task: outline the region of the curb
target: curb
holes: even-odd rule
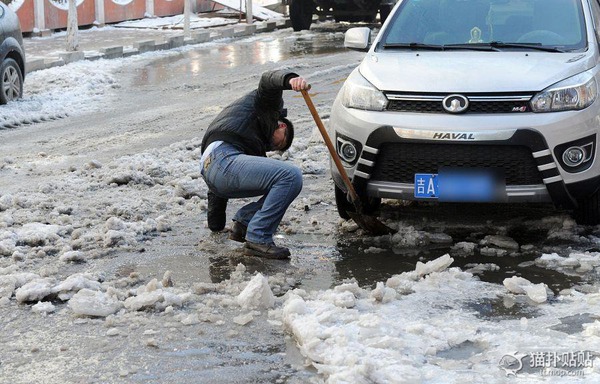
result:
[[[166,41],[147,40],[134,43],[133,46],[113,46],[102,48],[98,51],[90,51],[58,52],[58,58],[38,58],[30,60],[26,60],[26,73],[42,70],[64,65],[81,60],[90,60],[122,58],[153,51],[168,50],[181,47],[187,45],[192,45],[204,43],[225,38],[235,38],[251,36],[256,33],[270,32],[279,29],[291,28],[291,22],[289,18],[273,21],[265,21],[252,24],[242,24],[211,30],[205,29],[191,32],[191,37],[186,37],[182,35],[168,37]]]

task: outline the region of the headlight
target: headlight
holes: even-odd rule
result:
[[[531,101],[531,107],[533,112],[551,112],[571,110],[578,110],[586,108],[594,102],[597,96],[597,83],[594,77],[591,73],[587,72],[561,82],[537,94]]]
[[[384,94],[367,81],[356,69],[349,77],[342,88],[342,96],[341,100],[343,105],[348,108],[362,109],[365,110],[381,111],[384,109],[388,102]]]

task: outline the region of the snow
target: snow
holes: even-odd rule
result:
[[[144,28],[167,29],[182,29],[184,22],[184,15],[175,15],[177,16],[154,18],[147,18],[122,22],[112,26],[116,28]],[[225,25],[237,24],[238,20],[229,19],[220,17],[213,17],[209,18],[205,17],[200,17],[194,14],[190,15],[190,28],[193,29],[207,28]]]
[[[98,260],[117,251],[140,251],[147,239],[167,234],[180,215],[189,210],[203,214],[206,206],[206,187],[198,176],[199,138],[101,162],[92,158],[70,170],[68,178],[57,178],[38,187],[0,193],[0,306],[8,313],[17,306],[29,308],[38,316],[74,318],[93,327],[103,327],[103,335],[115,340],[141,324],[170,321],[169,327],[203,325],[249,327],[268,314],[269,324],[289,335],[307,364],[317,370],[320,382],[331,383],[503,382],[505,372],[497,365],[505,355],[520,352],[600,351],[600,320],[586,323],[569,335],[553,329],[564,317],[587,314],[592,318],[600,318],[600,252],[572,250],[566,257],[547,251],[533,261],[536,266],[566,274],[583,276],[588,288],[579,287],[554,293],[545,282],[535,284],[519,275],[504,279],[502,284],[483,281],[476,275],[501,268],[496,263],[470,263],[463,269],[452,266],[456,259],[445,253],[427,262],[417,261],[412,270],[373,283],[373,289],[349,280],[325,289],[306,290],[293,288],[299,283],[284,273],[249,272],[241,262],[229,278],[220,283],[199,282],[190,287],[177,285],[177,275],[167,271],[161,279],[144,280],[135,272],[120,277],[85,272]],[[80,63],[30,73],[23,102],[0,107],[0,126],[8,127],[81,114],[99,109],[120,85],[113,74],[126,63],[130,65],[167,53],[153,53],[134,58]],[[381,253],[383,249],[420,247],[431,244],[452,244],[452,236],[400,222],[388,223],[398,231],[391,236],[364,238],[364,251],[369,255]],[[466,255],[481,254],[502,257],[529,249],[501,231],[478,242],[457,242],[450,249]],[[306,175],[323,177],[328,167],[322,147],[301,136],[283,159],[299,164]],[[542,219],[537,225],[549,228],[548,239],[600,244],[597,237],[587,235],[569,218],[555,216]],[[323,216],[296,216],[289,220],[308,220],[306,232],[322,236],[333,228],[345,234],[360,231],[354,223]],[[37,159],[23,163],[8,156],[0,159],[0,171],[31,169],[57,159],[41,153]],[[493,305],[515,310],[513,315],[487,318],[482,307]],[[600,382],[600,362],[584,369],[586,382]],[[299,212],[324,200],[315,194],[295,203]],[[145,347],[160,348],[159,332],[145,332]],[[543,381],[537,372],[518,372],[524,382]],[[4,333],[3,340],[16,341],[19,337]],[[308,257],[321,257],[316,251]],[[345,64],[335,70],[351,67]]]
[[[555,332],[548,332],[547,326],[569,306],[584,307],[599,300],[599,295],[562,297],[560,304],[543,306],[544,315],[524,322],[517,319],[496,320],[491,322],[480,318],[475,310],[465,310],[464,303],[476,303],[507,294],[497,285],[481,282],[470,274],[454,268],[447,269],[449,258],[444,256],[431,262],[431,268],[402,274],[391,279],[395,284],[378,283],[376,289],[370,292],[365,289],[335,289],[299,295],[293,291],[288,293],[281,314],[285,328],[294,338],[302,353],[325,378],[326,383],[367,383],[372,382],[395,383],[436,382],[441,378],[446,382],[499,382],[498,364],[503,355],[510,353],[516,348],[522,351],[545,348],[549,351],[598,349],[598,322],[585,325],[585,331],[557,341]],[[542,286],[516,279],[509,286],[520,293]],[[585,369],[586,379],[598,378],[598,367]],[[464,359],[458,357],[468,344],[473,351]],[[398,291],[397,286],[410,286],[412,292]],[[535,374],[521,374],[527,379],[535,380]],[[537,305],[546,300],[536,300]]]
[[[114,298],[105,293],[88,289],[82,289],[69,300],[68,304],[75,314],[79,315],[104,317],[116,313],[121,308],[123,304]]]
[[[275,298],[269,286],[267,278],[260,273],[257,273],[254,277],[237,297],[237,301],[240,306],[245,309],[252,308],[270,308],[274,306]]]

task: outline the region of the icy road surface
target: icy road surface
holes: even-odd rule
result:
[[[359,62],[363,54],[340,50],[343,27],[326,23],[301,33],[284,30],[237,41],[231,40],[112,61],[81,62],[30,74],[25,84],[25,99],[0,108],[0,272],[0,383],[463,383],[600,382],[600,319],[600,227],[580,227],[566,214],[547,207],[489,206],[437,207],[386,202],[382,219],[398,232],[390,236],[371,238],[337,217],[326,151],[302,98],[290,91],[285,94],[286,105],[297,129],[295,143],[287,153],[274,156],[298,165],[304,172],[304,190],[285,216],[276,241],[291,247],[292,260],[285,262],[242,257],[239,244],[228,241],[225,234],[211,235],[205,226],[206,188],[199,174],[200,141],[207,126],[224,105],[256,86],[263,70],[287,68],[309,78],[316,107],[326,124],[331,104],[345,77]],[[229,203],[229,216],[245,202],[240,200]]]

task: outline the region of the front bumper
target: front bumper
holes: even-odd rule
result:
[[[520,115],[521,121],[512,116],[459,116],[439,115],[430,120],[429,115],[348,110],[335,102],[331,117],[330,135],[353,139],[360,143],[362,149],[356,164],[345,164],[356,190],[363,196],[409,200],[421,200],[414,197],[414,181],[407,176],[416,173],[437,173],[437,167],[449,166],[480,167],[494,167],[498,164],[507,172],[507,178],[503,202],[526,203],[553,202],[556,206],[568,209],[576,208],[578,199],[593,194],[600,187],[600,166],[595,156],[589,167],[582,172],[570,173],[564,170],[564,165],[556,159],[555,147],[586,137],[594,142],[594,151],[597,152],[599,136],[593,124],[596,118],[581,116],[590,112],[563,113],[559,120],[556,114],[538,114]],[[466,158],[453,162],[451,154],[439,165],[419,151],[428,147],[459,153]],[[439,132],[477,132],[474,140],[460,140],[470,135],[455,134],[456,140],[433,140],[430,133]],[[513,159],[498,158],[504,149],[512,151],[516,148],[521,148],[520,153]],[[341,189],[345,189],[337,170],[332,166],[332,175],[335,182]],[[406,158],[396,154],[407,148],[419,148]],[[382,173],[382,164],[391,164],[398,169]],[[569,120],[571,129],[565,130],[565,119]],[[395,124],[399,120],[403,121],[403,125]],[[473,127],[489,127],[477,130]],[[523,177],[521,167],[527,174]]]

